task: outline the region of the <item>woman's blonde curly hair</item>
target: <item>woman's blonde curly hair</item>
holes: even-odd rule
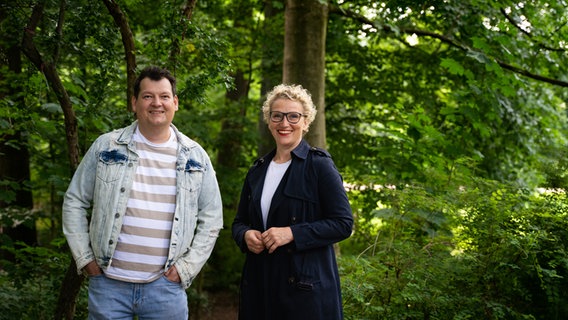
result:
[[[281,84],[274,87],[267,95],[262,107],[263,117],[264,121],[268,124],[270,120],[270,114],[273,103],[279,99],[285,99],[298,102],[302,105],[303,109],[302,114],[306,116],[307,124],[304,133],[308,132],[310,124],[314,121],[317,111],[317,110],[312,100],[311,95],[307,90],[300,85],[295,85]]]

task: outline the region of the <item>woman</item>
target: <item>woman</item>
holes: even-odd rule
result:
[[[353,218],[350,206],[343,186],[342,179],[327,151],[309,146],[303,138],[315,116],[316,110],[309,93],[302,86],[288,85],[278,85],[268,95],[262,109],[265,121],[276,143],[276,149],[256,161],[246,176],[237,213],[232,225],[232,235],[237,244],[247,257],[242,274],[239,313],[239,319],[321,319],[330,320],[343,318],[339,276],[333,244],[349,237],[352,231]]]

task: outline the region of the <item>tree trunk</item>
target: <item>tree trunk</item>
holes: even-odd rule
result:
[[[176,76],[176,72],[179,61],[178,61],[181,50],[181,43],[186,39],[187,33],[187,21],[191,21],[197,0],[187,0],[184,8],[182,11],[182,18],[180,22],[182,26],[182,32],[179,38],[174,38],[172,43],[172,47],[169,58],[170,64],[169,70]]]
[[[310,92],[318,111],[316,118],[312,124],[310,130],[306,136],[306,140],[313,146],[326,148],[325,109],[325,48],[328,14],[328,5],[318,0],[287,0],[285,12],[285,36],[284,55],[283,82],[290,84],[300,84]]]
[[[222,127],[221,131],[222,139],[222,144],[219,149],[217,161],[220,170],[234,172],[239,166],[238,160],[241,153],[242,145],[241,132],[242,134],[242,121],[237,119],[246,116],[246,106],[238,102],[248,97],[249,83],[245,78],[242,70],[238,70],[234,75],[235,81],[235,88],[226,92],[225,96],[228,112],[222,121]]]
[[[14,192],[14,198],[0,200],[0,208],[15,207],[22,210],[22,216],[13,217],[13,219],[26,222],[1,226],[1,232],[9,236],[13,242],[20,241],[28,245],[35,245],[37,241],[37,231],[35,225],[35,219],[29,213],[33,207],[32,191],[24,186],[30,181],[30,159],[28,147],[27,134],[15,126],[15,133],[3,135],[0,139],[0,181],[8,181],[17,185],[15,189],[7,185],[2,185],[0,192],[5,195]],[[0,74],[0,79],[2,83],[15,81],[21,73],[22,64],[21,59],[21,52],[16,32],[4,32],[0,44],[0,56],[6,58],[1,63],[8,66],[9,73],[15,75],[12,79],[5,79],[5,74]],[[6,96],[2,95],[0,98],[16,99],[15,108],[23,108],[24,101],[23,97],[18,97],[15,86],[5,85]],[[0,20],[6,29],[10,27],[10,18],[3,9],[0,9]],[[11,261],[15,261],[14,256],[2,250],[0,253],[2,258]]]
[[[261,97],[258,110],[258,127],[260,139],[258,145],[258,155],[261,156],[267,153],[275,147],[274,140],[267,126],[263,119],[263,114],[260,107],[264,101],[266,93],[270,91],[275,86],[279,84],[282,80],[283,58],[282,60],[283,48],[283,26],[279,17],[283,12],[273,6],[274,1],[270,0],[266,0],[264,8],[265,26],[261,29],[264,33],[261,38],[263,42],[262,44],[261,77]]]

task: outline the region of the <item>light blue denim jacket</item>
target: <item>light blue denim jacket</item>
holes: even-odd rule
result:
[[[93,144],[83,158],[75,173],[64,197],[63,210],[63,230],[76,263],[78,272],[91,261],[95,259],[104,272],[112,262],[112,258],[115,250],[138,161],[138,157],[132,137],[137,125],[136,121],[130,126],[101,135]],[[173,223],[168,258],[164,270],[175,265],[181,279],[181,286],[188,288],[210,256],[219,233],[223,225],[221,196],[213,167],[207,154],[201,146],[180,132],[172,125],[179,143],[176,167],[177,183],[176,206]],[[92,204],[89,220],[89,210]]]

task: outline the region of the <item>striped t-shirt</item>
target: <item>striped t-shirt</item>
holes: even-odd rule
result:
[[[137,129],[133,137],[139,157],[139,163],[136,171],[116,249],[106,273],[108,277],[124,281],[141,283],[150,282],[158,278],[162,273],[167,259],[172,227],[172,223],[176,201],[176,170],[177,140],[175,134],[171,128],[170,140],[162,144],[156,144],[147,140]]]

